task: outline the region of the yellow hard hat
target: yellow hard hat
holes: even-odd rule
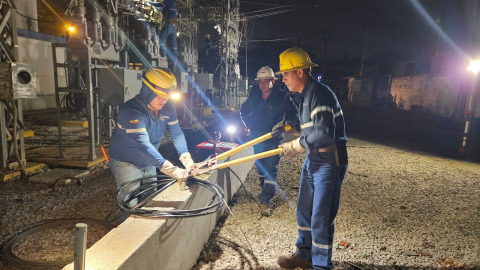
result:
[[[206,38],[210,38],[210,35],[208,34],[206,34]]]
[[[142,82],[146,85],[154,92],[159,96],[163,98],[170,98],[169,92],[177,88],[177,81],[173,73],[167,68],[155,68],[144,72],[142,78]]]
[[[280,74],[291,71],[314,67],[318,66],[316,64],[312,63],[310,58],[308,54],[303,50],[299,48],[290,48],[280,54],[279,58],[280,60],[280,71],[277,72],[277,74]]]

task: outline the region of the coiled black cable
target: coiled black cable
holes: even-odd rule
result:
[[[109,230],[113,229],[115,226],[107,222],[100,220],[85,218],[78,219],[69,219],[49,220],[38,223],[33,227],[22,232],[10,238],[3,247],[1,255],[1,260],[6,264],[22,269],[44,269],[61,268],[73,261],[50,261],[46,262],[34,261],[28,261],[20,258],[14,254],[14,248],[18,243],[30,235],[48,228],[56,227],[62,225],[72,225],[73,229],[77,223],[97,224],[102,226]]]
[[[184,210],[158,210],[141,208],[144,206],[159,194],[178,181],[165,175],[153,175],[139,178],[124,184],[122,186],[118,191],[116,196],[117,202],[117,206],[122,210],[134,215],[158,218],[185,218],[202,216],[214,213],[223,208],[224,202],[224,192],[220,186],[210,182],[193,178],[188,179],[187,183],[201,186],[211,191],[213,194],[212,198],[208,204],[204,207],[196,209]],[[135,199],[138,199],[138,204],[132,207],[127,205]],[[126,190],[134,190],[125,195]],[[147,179],[149,181],[143,181]]]

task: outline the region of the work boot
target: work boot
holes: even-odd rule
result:
[[[283,268],[292,269],[299,267],[305,269],[305,268],[309,269],[313,268],[313,265],[311,261],[306,261],[301,259],[294,253],[290,255],[285,255],[279,256],[277,260],[277,264]]]
[[[261,204],[261,212],[262,216],[266,216],[267,217],[271,216],[271,209],[269,205],[267,204]]]

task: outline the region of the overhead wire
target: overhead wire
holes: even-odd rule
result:
[[[265,17],[270,16],[281,14],[288,12],[299,10],[304,8],[305,7],[301,7],[297,8],[291,8],[293,9],[279,11],[267,13],[255,15],[247,16],[246,19],[261,18]]]
[[[242,13],[242,15],[253,13],[257,13],[269,10],[281,8],[287,7],[291,7],[295,6],[302,5],[301,3],[297,3],[297,4],[288,5],[278,6],[271,8],[270,8],[259,10],[247,12]]]
[[[274,6],[282,6],[284,5],[270,4],[257,2],[243,1],[243,0],[238,2],[243,3],[255,4],[259,5]]]
[[[37,21],[41,22],[56,23],[60,23],[57,21],[50,21],[38,19],[32,18],[22,14],[20,12],[16,11],[17,14],[23,17],[28,19]]]

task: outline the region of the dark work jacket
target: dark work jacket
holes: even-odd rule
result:
[[[312,78],[309,78],[301,94],[297,94],[295,97],[299,104],[299,117],[301,128],[300,144],[309,151],[316,151],[320,148],[324,148],[336,143],[346,143],[347,139],[345,131],[344,117],[339,103],[335,95],[329,87],[323,84],[318,82]]]
[[[261,90],[257,86],[251,91],[247,100],[242,104],[240,112],[242,120],[247,128],[250,128],[251,134],[254,139],[271,132],[273,127],[278,123],[283,120],[293,121],[297,117],[296,113],[296,109],[289,97],[286,93],[281,91],[275,86],[272,88],[272,92],[266,100],[263,99]],[[269,140],[266,142],[278,143],[282,138],[281,136]]]
[[[162,2],[154,3],[150,2],[151,5],[155,7],[163,8],[163,10],[162,12],[164,16],[164,19],[168,19],[169,18],[177,20],[177,7],[174,1],[172,0],[166,0]]]

